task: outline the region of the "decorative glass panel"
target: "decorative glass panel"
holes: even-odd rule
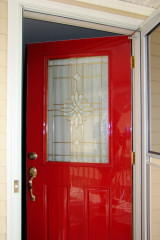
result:
[[[48,161],[69,162],[83,162],[104,163],[108,162],[108,56],[100,56],[96,57],[87,57],[52,60],[48,60],[48,107],[47,111],[48,125],[48,147],[47,145],[48,153]]]

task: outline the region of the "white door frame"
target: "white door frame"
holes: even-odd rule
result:
[[[47,14],[58,18],[65,19],[72,19],[73,25],[81,24],[81,26],[100,29],[103,25],[105,31],[111,31],[129,35],[137,29],[142,21],[136,19],[108,13],[96,11],[68,5],[47,0],[8,0],[8,78],[7,82],[8,86],[7,95],[7,240],[21,240],[21,191],[21,155],[21,143],[22,139],[21,137],[22,131],[21,127],[22,123],[21,117],[22,107],[22,16],[22,11],[23,9],[27,11]],[[134,142],[134,148],[136,152],[136,161],[137,163],[134,167],[134,174],[135,178],[134,187],[134,224],[133,228],[134,234],[134,239],[139,240],[141,237],[141,191],[141,143],[140,145],[141,138],[140,134],[141,130],[140,119],[141,119],[140,112],[140,38],[139,33],[134,34],[135,40],[134,40],[135,67],[133,75],[133,88],[137,89],[134,92],[133,102],[135,111],[134,112],[134,134],[135,138],[140,140]],[[19,193],[14,193],[14,180],[19,180]]]
[[[141,103],[141,76],[140,49],[140,32],[138,32],[133,35],[134,39],[135,38],[133,42],[132,43],[132,54],[135,58],[135,67],[132,71],[132,99],[133,103],[132,107],[133,121],[132,125],[133,129],[133,152],[135,152],[135,165],[133,165],[133,240],[140,240],[141,238],[141,185]]]
[[[147,161],[149,164],[148,143],[148,114],[147,116],[148,108],[148,91],[147,87],[148,75],[147,77],[148,67],[147,65],[148,57],[147,34],[154,29],[155,26],[159,23],[160,23],[160,8],[152,14],[141,26],[141,79],[141,85],[142,113],[142,240],[149,240],[150,238],[149,234],[150,230],[150,226],[149,221],[148,221],[150,217],[147,212],[147,208],[148,208],[146,200],[148,198],[146,197],[150,198],[150,196],[147,196],[147,180],[146,167]],[[153,157],[157,158],[157,156],[153,154]]]

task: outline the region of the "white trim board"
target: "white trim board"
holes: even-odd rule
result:
[[[40,20],[44,21],[53,22],[70,25],[75,26],[92,29],[104,31],[117,33],[118,34],[131,35],[135,32],[133,30],[118,28],[120,27],[115,27],[104,24],[95,23],[91,22],[78,20],[64,17],[56,16],[45,14],[37,13],[25,10],[23,12],[23,17],[33,19]]]
[[[21,87],[22,89],[21,76],[22,71],[21,68],[22,46],[22,7],[15,1],[9,0],[8,3],[8,57],[7,68],[8,72],[7,77],[7,239],[21,240],[21,101],[22,103],[21,94]],[[13,192],[14,188],[14,180],[19,180],[19,193],[16,194]]]
[[[140,82],[141,76],[140,50],[141,45],[140,42],[140,33],[138,32],[133,35],[134,39],[132,43],[132,55],[135,56],[135,67],[132,71],[132,98],[133,104],[132,108],[133,120],[132,127],[133,125],[133,152],[135,152],[136,160],[135,166],[134,164],[133,166],[133,240],[140,240],[141,238],[141,224],[142,226],[141,219],[141,123],[141,80]]]
[[[148,229],[147,224],[147,214],[146,195],[146,189],[147,185],[146,180],[146,164],[147,154],[146,156],[147,150],[147,105],[147,47],[146,38],[141,36],[141,66],[142,70],[141,79],[141,88],[142,114],[141,112],[142,116],[142,239],[146,240],[148,239],[147,234]]]
[[[7,95],[7,240],[21,240],[21,176],[21,140],[21,128],[22,122],[21,118],[22,94],[22,69],[21,65],[22,59],[22,9],[32,12],[43,13],[59,17],[70,18],[80,21],[89,22],[96,24],[119,28],[122,34],[126,34],[126,29],[133,31],[139,28],[139,24],[143,21],[130,18],[98,11],[86,9],[65,4],[62,4],[46,0],[8,0],[8,64]],[[19,180],[19,193],[13,193],[14,185],[14,180]]]
[[[39,13],[49,14],[55,16],[63,17],[82,21],[95,23],[98,24],[108,25],[109,26],[122,28],[132,30],[134,31],[138,29],[140,24],[144,21],[143,20],[114,14],[110,13],[103,12],[91,9],[87,9],[82,7],[74,6],[62,3],[52,1],[44,0],[19,0],[20,4],[24,7],[25,10],[31,11]]]
[[[142,30],[142,35],[144,36],[150,32],[159,22],[160,24],[160,8],[158,9],[147,19],[143,22],[142,23],[140,26],[141,32]]]

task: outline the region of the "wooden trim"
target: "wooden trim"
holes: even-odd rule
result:
[[[8,57],[7,68],[8,72],[7,81],[7,240],[21,240],[21,123],[21,101],[22,103],[21,94],[21,90],[22,86],[21,79],[22,67],[21,69],[22,47],[22,8],[17,1],[8,0]],[[14,193],[14,180],[19,180],[19,193]]]
[[[135,67],[132,71],[132,84],[133,108],[132,112],[133,116],[133,125],[132,123],[133,129],[133,152],[135,152],[136,156],[136,162],[134,166],[133,167],[133,240],[141,239],[141,186],[141,80],[140,71],[141,67],[140,58],[140,33],[136,32],[133,36],[132,47],[132,55],[134,55],[136,60],[135,61]]]
[[[145,37],[142,37],[141,35],[141,60],[142,72],[141,77],[142,81],[141,86],[142,110],[142,154],[142,239],[147,239],[147,217],[146,194],[146,188],[147,184],[146,179],[146,166],[147,140],[147,121],[146,123],[147,115],[147,76],[146,72],[147,60],[147,54],[146,41]]]
[[[144,36],[150,32],[159,22],[160,24],[160,8],[158,9],[147,19],[142,23],[140,27],[143,35]]]
[[[99,11],[91,9],[88,9],[67,4],[57,2],[53,1],[45,0],[37,1],[39,0],[18,0],[22,6],[23,6],[24,11],[25,10],[33,12],[42,13],[49,15],[72,19],[73,20],[78,20],[84,22],[89,22],[113,27],[117,27],[119,28],[132,30],[134,31],[138,29],[140,24],[144,21],[141,19],[137,19],[133,18],[110,13],[106,12]]]
[[[26,18],[36,19],[44,21],[53,22],[70,25],[73,26],[83,27],[86,28],[98,30],[109,32],[111,32],[119,34],[129,35],[133,34],[134,31],[132,30],[124,29],[116,27],[113,27],[108,25],[95,23],[84,21],[82,21],[74,19],[66,18],[58,16],[49,15],[45,14],[37,13],[25,10],[23,12],[23,16]]]

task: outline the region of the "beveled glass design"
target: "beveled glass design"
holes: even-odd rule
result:
[[[103,163],[108,163],[108,56],[99,56],[97,57],[91,57],[73,58],[53,60],[48,60],[48,104],[47,113],[48,129],[47,134],[48,144],[47,149],[48,161],[69,162],[80,162]]]
[[[149,86],[148,91],[149,105],[149,134],[149,152],[153,153],[160,154],[160,102],[160,25],[158,25],[153,31],[148,34],[148,72]]]

